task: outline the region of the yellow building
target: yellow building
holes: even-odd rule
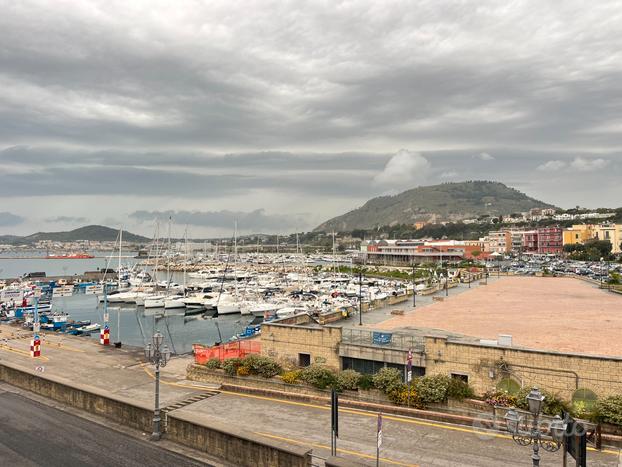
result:
[[[593,226],[593,234],[592,238],[600,240],[609,240],[612,244],[612,253],[621,253],[620,243],[622,242],[622,225],[618,224],[603,224]]]
[[[600,225],[586,224],[579,224],[563,230],[563,245],[582,244],[592,239],[601,240],[609,240],[612,244],[612,253],[618,253],[622,252],[621,246],[622,238],[622,224],[604,224]]]
[[[594,237],[593,230],[594,226],[590,224],[581,224],[577,225],[574,225],[571,227],[564,229],[563,234],[563,245],[567,245],[582,244]]]

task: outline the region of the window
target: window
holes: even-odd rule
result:
[[[311,365],[311,355],[306,353],[299,353],[299,366],[302,367],[307,367]]]
[[[468,384],[468,375],[465,374],[451,373],[451,377],[452,379],[456,379]]]
[[[572,403],[577,412],[589,412],[593,407],[597,400],[597,395],[592,391],[588,389],[579,389],[575,391],[572,397]]]
[[[509,377],[501,379],[497,385],[497,390],[506,392],[509,394],[516,394],[521,390],[521,385],[516,381]]]

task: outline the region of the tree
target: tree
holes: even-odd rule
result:
[[[601,257],[607,259],[611,255],[612,247],[612,243],[608,240],[598,240],[594,239],[596,240],[591,240],[585,243],[586,250],[594,249],[598,251]]]

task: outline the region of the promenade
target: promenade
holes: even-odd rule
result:
[[[305,403],[271,397],[222,391],[213,386],[191,382],[185,379],[185,368],[192,360],[190,356],[174,357],[162,371],[162,407],[180,406],[171,413],[190,415],[204,424],[218,423],[259,436],[266,440],[311,449],[321,466],[321,457],[328,457],[330,446],[330,408],[322,403]],[[7,326],[0,326],[0,363],[5,362],[40,373],[42,377],[53,376],[84,387],[90,387],[147,404],[152,404],[154,387],[153,371],[143,364],[142,350],[138,349],[103,347],[96,340],[55,334],[46,334],[42,349],[42,357],[34,359],[29,356],[30,333]],[[402,416],[386,415],[383,430],[384,441],[381,452],[381,465],[420,466],[450,466],[495,467],[502,465],[519,467],[529,463],[530,450],[515,445],[507,435],[502,433],[486,433],[478,428],[451,425]],[[375,465],[375,445],[376,413],[358,409],[340,408],[340,422],[339,455],[369,465]],[[612,467],[617,465],[617,451],[589,452],[592,465]],[[544,453],[542,466],[561,464],[561,455]],[[135,436],[147,438],[149,434],[136,432]],[[202,399],[192,397],[201,394],[207,396]]]

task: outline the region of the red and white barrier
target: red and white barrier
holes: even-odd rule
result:
[[[41,343],[40,339],[38,335],[37,335],[31,340],[30,351],[31,357],[40,357],[41,355]]]
[[[110,339],[110,331],[108,325],[106,325],[100,332],[100,344],[103,345],[109,345]]]

